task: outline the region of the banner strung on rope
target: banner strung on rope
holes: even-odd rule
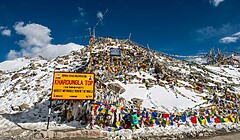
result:
[[[110,55],[113,56],[121,56],[120,48],[110,48]]]
[[[81,73],[63,72],[54,72],[53,79],[52,90],[51,99],[54,100],[93,100],[94,98],[94,74],[92,73]]]

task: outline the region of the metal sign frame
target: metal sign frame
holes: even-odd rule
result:
[[[66,72],[57,72],[55,71],[53,75],[53,79],[51,96],[51,100],[93,100],[95,96],[95,74],[93,73],[86,73]],[[78,96],[78,94],[84,94],[86,95],[82,95]],[[85,96],[85,98],[82,97]]]
[[[121,56],[121,52],[120,48],[110,48],[110,56]]]

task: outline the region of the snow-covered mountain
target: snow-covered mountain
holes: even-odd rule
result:
[[[53,102],[54,113],[51,119],[57,121],[72,120],[81,120],[80,122],[86,121],[81,113],[86,115],[92,113],[83,110],[88,110],[92,105],[94,111],[93,103],[100,105],[97,109],[115,104],[116,105],[133,110],[137,108],[155,110],[163,112],[181,112],[186,110],[197,109],[210,106],[215,103],[215,99],[222,100],[234,104],[238,107],[238,99],[240,88],[240,68],[235,65],[228,65],[226,64],[217,66],[205,65],[200,65],[196,63],[179,60],[164,55],[158,52],[144,48],[129,40],[121,40],[109,38],[99,38],[93,45],[91,54],[90,47],[86,45],[84,48],[71,52],[67,55],[60,56],[53,60],[46,60],[41,57],[31,58],[20,58],[13,60],[0,63],[0,113],[4,118],[0,122],[2,128],[7,128],[11,122],[27,124],[28,123],[39,123],[47,121],[48,108],[52,85],[53,75],[53,71],[59,71],[94,72],[96,77],[95,101],[77,101],[73,102],[57,101]],[[121,48],[121,57],[110,57],[110,48]],[[62,116],[65,110],[71,110],[71,114],[67,114],[67,116]]]

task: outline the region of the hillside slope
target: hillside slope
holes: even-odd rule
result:
[[[135,111],[151,112],[156,111],[161,114],[168,113],[180,113],[186,111],[192,111],[202,109],[211,111],[212,107],[223,110],[219,115],[229,111],[235,115],[239,107],[240,75],[240,68],[232,65],[222,65],[218,67],[214,66],[200,65],[193,62],[182,61],[169,57],[163,55],[155,51],[144,48],[129,40],[121,40],[109,38],[101,38],[93,44],[92,53],[90,53],[89,45],[77,51],[73,51],[67,55],[60,56],[53,60],[45,60],[41,57],[31,58],[22,58],[10,61],[0,62],[0,113],[6,118],[0,121],[1,127],[7,128],[10,122],[28,124],[39,123],[47,121],[48,108],[52,85],[53,71],[62,71],[91,72],[95,73],[96,80],[95,89],[95,101],[72,101],[68,102],[64,101],[53,101],[53,114],[51,120],[59,122],[67,122],[75,120],[79,122],[83,125],[90,122],[103,127],[103,125],[112,126],[118,122],[122,123],[118,115],[131,113]],[[110,57],[110,48],[120,48],[121,52],[121,57]],[[117,121],[114,119],[104,122],[98,122],[104,113],[113,118],[117,117]]]

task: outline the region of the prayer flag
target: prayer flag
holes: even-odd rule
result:
[[[197,120],[196,116],[191,116],[190,121],[191,119],[192,124],[197,124]]]

